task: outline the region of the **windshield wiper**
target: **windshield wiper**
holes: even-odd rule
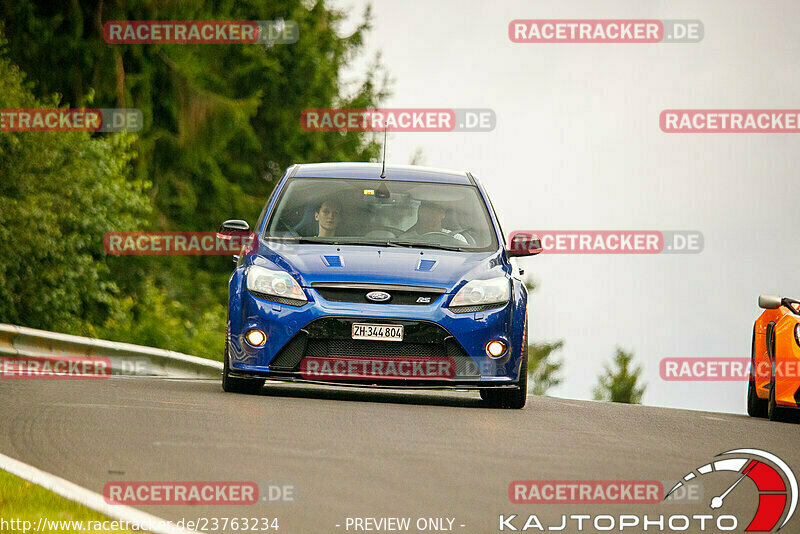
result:
[[[379,246],[381,246],[404,248],[420,248],[437,249],[453,251],[463,251],[468,249],[458,247],[454,247],[430,243],[402,242],[398,242],[388,240],[384,241],[345,241],[340,244],[347,245]]]
[[[374,246],[402,247],[403,245],[387,240],[388,241],[350,241],[344,242],[341,244],[351,245]]]
[[[452,251],[464,251],[469,249],[464,247],[460,247],[443,245],[431,243],[405,242],[401,242],[392,244],[396,246],[401,246],[411,248],[421,248],[438,249]]]
[[[367,241],[331,240],[313,237],[298,237],[296,238],[289,238],[292,243],[305,244],[318,244],[341,245],[373,246],[379,246],[399,247],[406,246],[389,241]]]
[[[339,241],[313,237],[300,237],[296,238],[293,238],[293,242],[304,244],[329,244],[333,245],[340,244],[342,243]]]
[[[449,246],[432,243],[410,242],[396,242],[388,240],[360,241],[351,241],[331,240],[313,237],[286,237],[285,240],[292,243],[305,244],[353,245],[358,246],[381,246],[403,248],[419,248],[436,249],[452,251],[463,251],[469,249],[462,247]]]

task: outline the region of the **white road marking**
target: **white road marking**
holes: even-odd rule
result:
[[[42,487],[67,499],[75,502],[115,519],[145,526],[147,531],[157,534],[198,534],[193,531],[178,528],[166,520],[125,505],[111,505],[106,502],[103,496],[66,480],[4,455],[0,453],[0,469]]]

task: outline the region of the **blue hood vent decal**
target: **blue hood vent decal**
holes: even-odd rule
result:
[[[326,266],[331,267],[342,267],[343,263],[341,257],[337,255],[323,255],[322,259]]]
[[[430,272],[435,266],[437,262],[436,260],[431,260],[421,259],[417,266],[416,271],[425,272]]]

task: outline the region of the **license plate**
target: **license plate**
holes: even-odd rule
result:
[[[403,339],[403,326],[397,325],[363,324],[356,323],[352,325],[352,339],[365,340],[400,341]]]

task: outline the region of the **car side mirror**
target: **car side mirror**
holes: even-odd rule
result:
[[[511,244],[508,250],[509,257],[516,257],[537,255],[543,251],[540,239],[538,236],[529,232],[514,231],[511,235],[509,240]]]
[[[782,298],[778,296],[774,295],[760,295],[758,299],[758,304],[760,308],[767,309],[774,309],[779,308],[782,304]]]
[[[221,224],[217,232],[217,239],[227,240],[230,239],[232,235],[248,233],[250,230],[249,224],[243,220],[227,220]],[[233,262],[238,263],[239,259],[239,255],[233,255]]]
[[[227,220],[220,226],[217,232],[219,238],[226,238],[228,234],[236,232],[249,232],[250,230],[249,224],[243,220]]]

